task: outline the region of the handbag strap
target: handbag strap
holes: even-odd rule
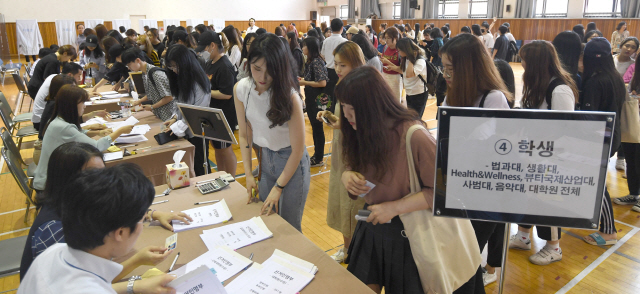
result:
[[[411,190],[411,195],[420,192],[421,190],[419,179],[415,169],[415,167],[411,145],[411,138],[414,132],[415,131],[421,129],[427,132],[427,130],[424,126],[420,124],[416,124],[411,126],[407,131],[406,136],[406,148],[407,160],[409,171],[410,186]]]

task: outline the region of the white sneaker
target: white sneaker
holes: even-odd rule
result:
[[[624,173],[623,171],[622,178],[627,179],[627,170],[625,165]]]
[[[509,246],[510,249],[529,250],[531,249],[531,241],[530,239],[526,239],[517,237],[517,233],[516,235],[513,235],[510,237]]]
[[[633,211],[640,212],[640,201],[638,201],[632,208]]]
[[[497,272],[492,273],[494,274],[489,274],[488,272],[484,272],[483,275],[483,280],[484,286],[488,286],[487,285],[497,281]]]
[[[529,257],[530,262],[537,265],[547,265],[553,262],[556,262],[562,260],[562,252],[561,248],[554,249],[548,248],[550,247],[544,246],[540,251],[533,255]]]
[[[617,159],[616,162],[615,168],[618,170],[625,170],[626,164],[624,159]]]
[[[339,263],[343,263],[345,259],[345,256],[344,247],[340,249],[337,252],[331,256],[335,261]]]
[[[639,202],[637,201],[640,200],[637,196],[629,195],[627,195],[627,196],[615,198],[613,200],[614,203],[620,205],[634,205]]]

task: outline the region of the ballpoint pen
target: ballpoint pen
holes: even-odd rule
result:
[[[213,203],[221,201],[219,200],[212,200],[210,201],[198,202],[194,203],[194,205],[198,205],[202,204]]]
[[[164,203],[170,201],[168,200],[161,200],[163,201],[154,202],[150,205],[152,205]]]
[[[180,252],[178,252],[171,265],[169,269],[169,273],[170,272],[174,269],[173,268],[175,265],[180,255]]]

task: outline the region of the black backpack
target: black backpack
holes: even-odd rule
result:
[[[168,70],[160,67],[154,67],[149,70],[148,75],[147,77],[153,86],[156,87],[156,82],[154,78],[153,79],[153,74],[157,71],[159,71],[164,72],[167,76],[168,78]]]
[[[435,95],[436,90],[437,86],[438,78],[442,76],[442,73],[439,68],[438,68],[429,61],[425,59],[426,63],[427,69],[427,74],[426,81],[422,76],[418,75],[418,76],[423,82],[425,85],[430,96],[431,95]]]

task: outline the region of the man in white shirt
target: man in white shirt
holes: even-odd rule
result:
[[[342,37],[343,27],[343,21],[338,18],[334,18],[331,22],[330,27],[331,25],[332,35],[323,42],[323,45],[320,53],[325,58],[328,74],[329,80],[325,88],[325,92],[330,98],[332,102],[331,105],[332,105],[330,109],[333,113],[335,105],[335,97],[333,97],[333,91],[337,82],[339,78],[335,71],[335,64],[334,59],[333,52],[338,45],[349,40]]]
[[[483,39],[485,46],[490,53],[491,53],[494,46],[494,39],[490,31],[489,24],[485,22],[481,25],[484,27]]]
[[[52,74],[46,78],[34,99],[34,105],[32,119],[31,119],[35,129],[38,130],[41,124],[43,125],[48,122],[41,122],[41,117],[43,112],[46,105],[45,99],[49,94],[52,79],[58,74]],[[82,81],[83,75],[83,67],[76,63],[70,62],[64,65],[62,70],[62,74],[65,74],[74,78],[76,82],[76,84],[80,84]]]
[[[246,31],[247,35],[249,33],[256,33],[256,31],[260,28],[257,26],[255,26],[255,20],[254,18],[250,18],[249,22],[249,26],[247,30]]]
[[[132,249],[143,228],[143,219],[154,198],[155,191],[152,184],[135,164],[122,164],[111,168],[87,170],[70,182],[66,187],[61,200],[61,212],[66,244],[60,243],[50,247],[35,259],[21,283],[17,293],[21,294],[86,293],[145,293],[153,289],[158,293],[175,293],[175,289],[165,287],[175,277],[166,274],[143,280],[135,276],[130,279],[128,283],[111,284],[123,269],[123,266],[111,260],[127,255]]]

